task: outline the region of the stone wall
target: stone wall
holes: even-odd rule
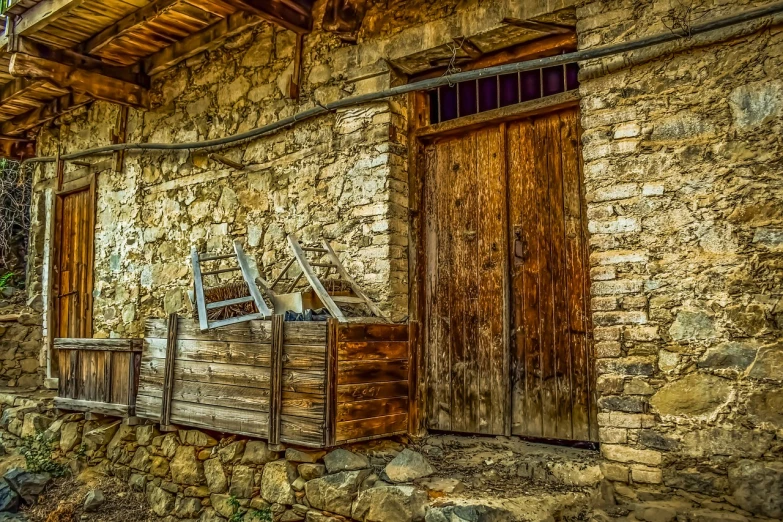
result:
[[[783,140],[783,84],[779,72],[783,66],[783,28],[775,26],[747,36],[662,55],[653,49],[584,66],[581,89],[585,186],[589,216],[592,286],[598,376],[600,440],[605,472],[622,498],[636,499],[642,492],[671,488],[699,498],[715,498],[730,510],[735,506],[759,516],[783,518],[783,213]],[[682,12],[677,2],[584,1],[577,11],[580,48],[588,48],[666,31]],[[748,1],[697,4],[694,18],[710,10],[703,20],[752,6]]]
[[[407,111],[405,97],[342,110],[221,152],[248,167],[241,171],[230,169],[200,153],[128,153],[123,173],[99,173],[95,250],[94,337],[133,337],[142,335],[144,317],[191,311],[187,290],[192,287],[189,254],[191,245],[210,250],[228,250],[234,238],[242,240],[263,276],[273,279],[287,262],[286,234],[294,233],[307,242],[323,237],[332,240],[348,269],[386,313],[398,319],[407,315],[408,269]],[[457,1],[372,3],[356,45],[347,44],[317,27],[305,40],[300,101],[287,98],[294,48],[294,34],[265,23],[226,42],[220,49],[194,57],[153,78],[151,111],[129,111],[128,142],[181,142],[222,137],[267,124],[322,103],[389,87],[396,78],[387,62],[451,42],[453,37],[498,29],[505,17],[526,18],[570,6],[568,0],[538,4],[505,0],[488,6],[477,0]],[[110,143],[119,108],[98,101],[40,131],[38,153],[68,152]],[[54,181],[54,165],[37,168],[33,219],[44,223]],[[35,282],[43,282],[44,245],[34,242]],[[325,1],[316,4],[315,20],[322,20]],[[34,293],[45,291],[46,284],[34,284]]]
[[[18,290],[4,295],[0,295],[0,388],[14,388],[35,389],[43,385],[45,360],[42,349],[42,326],[41,315],[25,305],[25,299],[22,291]]]

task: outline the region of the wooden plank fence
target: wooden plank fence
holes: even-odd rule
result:
[[[92,339],[62,338],[54,340],[54,347],[57,351],[60,373],[58,395],[55,399],[55,406],[62,409],[84,411],[120,416],[133,416],[134,412],[142,347],[141,339]]]
[[[266,439],[272,444],[286,443],[319,448],[407,432],[409,417],[410,325],[340,323],[334,320],[327,322],[284,322],[280,315],[270,320],[256,320],[202,332],[193,319],[148,319],[137,401],[137,415],[165,424],[182,425]]]

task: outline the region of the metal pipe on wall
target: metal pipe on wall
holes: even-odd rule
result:
[[[124,151],[214,150],[261,137],[276,131],[336,110],[405,94],[416,91],[426,90],[457,82],[468,81],[501,74],[522,72],[547,67],[603,58],[674,41],[783,13],[783,1],[692,26],[687,33],[683,30],[670,31],[626,42],[601,46],[560,55],[473,70],[415,82],[372,93],[345,98],[325,105],[320,105],[267,125],[238,134],[221,138],[202,141],[179,143],[125,143],[87,149],[59,156],[61,160],[70,161],[89,156]],[[28,163],[53,162],[57,160],[53,155],[26,159],[20,164],[23,169]]]

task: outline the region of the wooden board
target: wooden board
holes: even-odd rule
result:
[[[409,387],[410,350],[408,325],[376,324],[335,324],[337,340],[334,351],[337,358],[334,372],[333,395],[335,402],[334,414],[334,444],[342,444],[350,441],[365,440],[408,431],[408,413],[410,408]]]
[[[279,323],[274,328],[271,321],[251,321],[202,332],[195,320],[179,318],[175,343],[171,408],[169,418],[171,423],[264,438],[274,437],[282,442],[323,448],[326,413],[326,323]],[[144,344],[137,409],[139,417],[159,419],[163,399],[167,328],[163,320],[148,320]],[[278,358],[271,351],[276,331],[282,344]],[[275,356],[279,362],[279,375],[273,375]],[[224,419],[216,414],[222,411],[226,412]]]
[[[570,440],[597,440],[594,399],[590,395],[593,379],[593,365],[589,332],[589,301],[587,247],[579,152],[578,111],[570,109],[511,124],[508,130],[510,237],[513,311],[511,329],[516,332],[512,353],[512,432],[519,435]]]
[[[123,407],[124,415],[133,414],[137,381],[137,357],[141,349],[141,340],[119,339],[110,339],[58,338],[53,341],[60,370],[58,397],[62,409],[76,409],[80,411],[88,411],[85,405],[90,406],[89,411],[99,412],[107,410],[117,411],[116,404]]]
[[[94,193],[94,183],[75,192],[57,197],[57,214],[55,220],[56,249],[54,272],[55,330],[57,338],[92,338],[92,295],[93,279]]]
[[[508,430],[508,340],[506,318],[507,310],[506,194],[504,125],[494,125],[461,136],[436,141],[425,148],[425,205],[427,210],[424,241],[427,258],[427,273],[425,281],[425,358],[430,375],[428,379],[429,393],[428,423],[430,428],[462,432],[505,434]]]

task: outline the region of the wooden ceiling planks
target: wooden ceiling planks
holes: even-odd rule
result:
[[[18,78],[3,87],[2,94],[4,100],[2,105],[0,105],[0,121],[7,121],[15,117],[35,109],[57,97],[67,94],[68,91],[60,88],[48,82],[42,81],[34,81]]]
[[[96,98],[137,106],[146,104],[146,82],[138,79],[123,80],[109,70],[111,66],[134,67],[133,73],[145,79],[191,56],[219,46],[221,42],[264,21],[271,21],[301,34],[308,32],[312,25],[312,0],[19,0],[14,7],[22,16],[17,20],[28,43],[42,51],[32,53],[19,42],[0,35],[0,126],[7,134],[20,135],[40,124],[47,122]],[[12,75],[11,52],[16,52],[24,67],[17,66],[16,74],[36,73],[37,79],[24,79]],[[70,59],[60,64],[59,50],[68,50]],[[117,96],[108,92],[107,81],[119,89]]]
[[[100,2],[92,1],[86,1],[63,16],[36,32],[32,37],[36,40],[54,47],[65,48],[74,47],[109,26],[148,4],[150,0],[104,0]]]
[[[184,2],[178,2],[168,8],[157,16],[131,28],[109,42],[99,50],[92,53],[107,61],[124,65],[130,65],[220,21],[221,17],[193,6]]]

